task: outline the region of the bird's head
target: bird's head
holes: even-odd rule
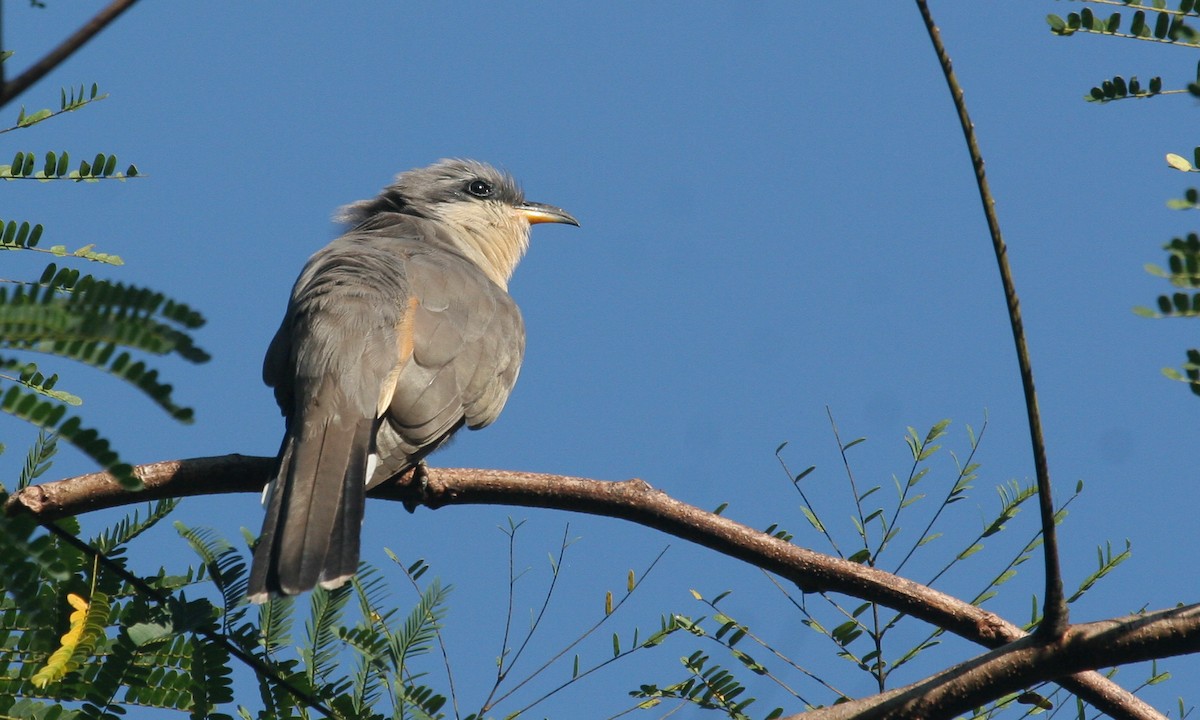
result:
[[[440,223],[457,249],[475,261],[488,276],[503,288],[527,248],[531,224],[540,223],[563,223],[578,226],[578,221],[566,211],[550,205],[526,201],[523,192],[512,176],[486,164],[470,160],[446,159],[425,167],[404,172],[376,198],[347,206],[339,213],[339,219],[357,224],[380,212],[398,212],[425,218]]]

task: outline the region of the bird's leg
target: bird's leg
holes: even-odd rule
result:
[[[413,470],[412,481],[418,484],[421,494],[424,495],[428,489],[429,477],[428,466],[422,458],[415,466]]]
[[[420,460],[412,467],[409,479],[404,485],[409,489],[403,502],[403,506],[410,513],[415,512],[416,508],[424,502],[427,493],[429,482],[428,468],[424,460]]]

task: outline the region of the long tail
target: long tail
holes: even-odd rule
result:
[[[249,601],[261,604],[272,595],[294,595],[310,590],[318,583],[328,589],[340,586],[356,572],[359,558],[359,541],[365,503],[365,487],[374,421],[367,419],[354,420],[326,417],[293,424],[283,440],[260,540],[255,552],[248,590]]]

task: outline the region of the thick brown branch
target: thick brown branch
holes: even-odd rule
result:
[[[126,10],[134,4],[137,0],[113,0],[113,1],[46,55],[20,75],[0,88],[0,107],[7,104],[63,62]]]
[[[682,503],[640,480],[609,482],[567,476],[492,470],[430,468],[424,488],[406,476],[375,489],[370,496],[438,509],[445,505],[502,504],[567,510],[626,519],[696,543],[770,571],[797,584],[804,592],[833,591],[878,603],[916,617],[989,648],[997,648],[1027,636],[1020,628],[985,610],[904,578],[802,548],[713,513]],[[25,509],[46,520],[155,499],[232,492],[259,492],[272,468],[273,459],[234,455],[153,463],[134,468],[147,487],[141,492],[125,491],[109,474],[97,473],[31,487],[12,495],[5,507],[9,513]],[[1096,672],[1084,672],[1058,681],[1109,716],[1120,718],[1163,718],[1150,707]]]

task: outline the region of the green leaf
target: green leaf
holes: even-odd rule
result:
[[[52,151],[47,151],[45,158],[45,162],[43,167],[42,174],[47,177],[54,177],[54,174],[57,167],[57,159],[56,154]]]
[[[18,120],[17,127],[26,127],[42,121],[50,117],[52,113],[49,109],[42,109],[30,115],[24,115],[24,109],[22,107],[21,116]]]
[[[1041,710],[1051,710],[1055,707],[1049,700],[1035,692],[1029,691],[1021,693],[1016,700],[1019,704],[1032,705]]]
[[[733,657],[743,664],[752,672],[759,675],[766,675],[768,671],[765,667],[756,661],[749,655],[742,651],[738,650],[730,650]]]
[[[127,628],[127,633],[130,639],[135,645],[140,647],[169,637],[173,632],[172,626],[168,624],[146,623],[138,623]]]
[[[1145,11],[1139,10],[1134,13],[1130,26],[1129,34],[1140,37],[1149,32],[1145,24]]]
[[[977,543],[972,545],[960,553],[956,558],[960,560],[967,558],[983,549],[983,545]]]
[[[801,511],[812,526],[819,532],[824,533],[825,529],[823,525],[813,512],[807,506],[801,506]]]
[[[1070,34],[1067,24],[1061,17],[1055,14],[1047,14],[1046,20],[1052,32],[1056,34],[1065,35]]]
[[[1155,24],[1154,37],[1161,40],[1167,38],[1170,27],[1170,16],[1165,13],[1159,13]]]

